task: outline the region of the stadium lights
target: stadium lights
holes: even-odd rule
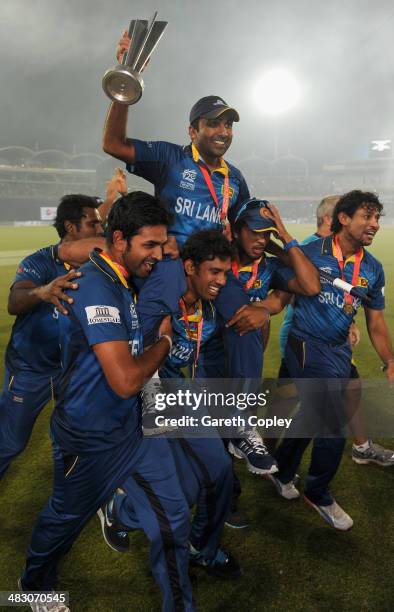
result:
[[[266,72],[256,83],[254,90],[254,98],[257,105],[261,112],[272,115],[278,115],[289,110],[295,106],[299,100],[300,96],[300,87],[295,77],[287,70],[278,68]]]

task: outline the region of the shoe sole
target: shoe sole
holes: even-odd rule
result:
[[[118,553],[124,553],[128,551],[129,547],[122,549],[116,548],[107,537],[106,532],[106,526],[105,517],[103,512],[100,508],[97,512],[100,521],[102,533],[104,540],[110,549]]]
[[[267,474],[263,477],[267,480],[272,483],[272,484],[275,488],[279,496],[287,501],[296,501],[300,499],[301,495],[298,491],[298,496],[292,497],[286,497],[281,491],[280,487],[277,483],[276,481],[269,477],[271,475]],[[298,478],[298,482],[300,480],[299,476],[297,474]],[[293,483],[295,483],[295,480],[293,480]]]
[[[352,460],[358,464],[364,465],[366,464],[373,463],[382,467],[394,467],[394,462],[387,463],[380,461],[372,459],[363,459],[352,456]]]
[[[262,475],[269,474],[273,474],[278,472],[278,468],[276,464],[272,465],[269,469],[257,468],[250,463],[246,454],[245,454],[237,448],[230,442],[228,447],[228,451],[234,456],[239,459],[242,459],[246,461],[248,470],[249,471],[254,474]]]
[[[306,503],[311,507],[317,511],[318,513],[330,526],[338,531],[346,532],[351,530],[353,526],[353,524],[345,529],[339,527],[334,524],[331,518],[327,515],[315,504],[304,495],[303,497]]]

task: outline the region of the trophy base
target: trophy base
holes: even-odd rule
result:
[[[126,105],[132,105],[139,101],[142,95],[144,84],[140,74],[129,67],[124,65],[119,65],[106,71],[103,77],[102,83],[103,89],[107,96],[114,101]]]

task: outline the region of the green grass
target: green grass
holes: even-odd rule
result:
[[[355,527],[347,534],[335,532],[301,501],[292,503],[279,499],[267,481],[247,473],[242,462],[237,462],[236,469],[243,483],[242,508],[247,509],[253,522],[253,529],[241,532],[225,529],[223,544],[239,558],[246,575],[238,582],[228,583],[208,577],[202,572],[193,572],[194,592],[199,611],[222,612],[226,610],[313,612],[318,611],[391,612],[394,608],[394,588],[392,580],[394,516],[394,471],[371,466],[360,466],[351,462],[348,445],[342,464],[333,484],[338,499],[354,519]],[[98,521],[92,520],[61,565],[59,587],[70,591],[72,612],[146,612],[160,609],[160,595],[148,571],[148,548],[143,533],[131,534],[131,552],[124,555],[112,553],[103,542]],[[22,569],[32,527],[51,490],[52,469],[48,425],[50,406],[38,418],[29,447],[13,464],[0,486],[0,591],[13,589]],[[0,251],[31,251],[56,240],[51,228],[0,228]],[[394,228],[381,230],[371,251],[384,263],[386,274],[387,322],[394,333],[394,264],[391,256]],[[363,377],[380,377],[379,361],[368,340],[360,312],[359,321],[363,336],[356,353],[358,366]],[[2,281],[0,289],[0,348],[3,353],[13,319],[6,314],[5,304],[17,257],[14,264],[1,266]],[[266,356],[265,375],[276,376],[279,360],[277,338],[280,316],[273,320],[270,344]],[[312,231],[312,226],[292,226],[292,230],[300,239]],[[305,475],[308,461],[305,456],[300,475]]]

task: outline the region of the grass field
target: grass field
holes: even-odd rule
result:
[[[373,466],[359,466],[350,460],[349,442],[341,467],[333,484],[333,490],[338,500],[353,517],[355,525],[352,531],[344,534],[334,531],[302,501],[288,502],[278,497],[268,482],[246,472],[244,464],[238,461],[236,467],[243,484],[242,506],[252,519],[253,529],[238,531],[225,529],[223,545],[238,557],[244,570],[243,579],[230,583],[211,578],[201,571],[193,571],[194,593],[198,609],[205,612],[222,612],[227,610],[312,612],[319,611],[392,612],[394,608],[393,562],[394,552],[394,468],[384,469]],[[146,612],[160,609],[160,594],[148,572],[148,548],[144,534],[136,532],[131,537],[131,552],[124,555],[111,552],[103,542],[98,521],[92,520],[61,565],[59,588],[70,592],[71,612]],[[32,527],[50,492],[52,471],[48,424],[50,406],[38,418],[28,449],[14,462],[0,486],[0,590],[13,590],[22,569]],[[50,228],[0,228],[0,349],[2,358],[13,319],[6,314],[6,298],[19,256],[56,241],[55,231]],[[394,262],[392,256],[394,228],[383,228],[375,241],[371,251],[383,262],[386,273],[387,321],[394,336]],[[356,351],[357,366],[364,377],[381,377],[379,360],[370,345],[360,313],[358,323],[362,332],[362,340]],[[273,320],[270,343],[265,360],[265,376],[274,377],[278,371],[279,355],[277,338],[280,316]],[[313,231],[312,225],[290,228],[299,240]],[[300,475],[306,474],[307,460],[305,456]],[[388,445],[394,445],[394,440],[383,440]]]

